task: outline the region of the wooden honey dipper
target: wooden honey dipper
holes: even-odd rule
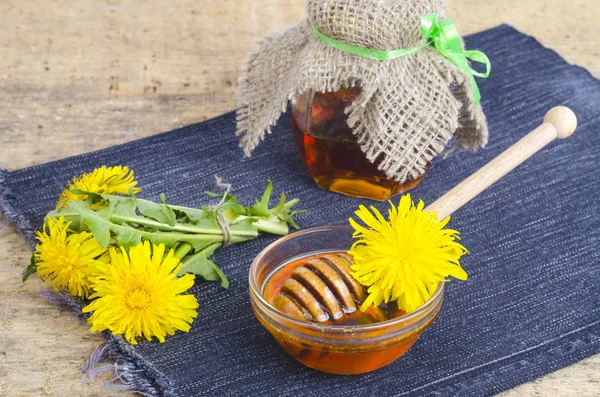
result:
[[[320,322],[339,319],[346,313],[351,313],[357,310],[357,303],[364,300],[365,294],[364,288],[349,273],[352,260],[347,253],[336,253],[334,254],[326,254],[309,260],[302,266],[294,270],[290,276],[283,284],[274,301],[275,307],[292,317]]]
[[[343,252],[334,254],[325,254],[309,260],[302,266],[294,270],[290,276],[283,284],[274,301],[274,306],[282,312],[292,317],[321,323],[342,318],[346,314],[355,312],[366,296],[365,289],[349,274],[352,258]],[[568,108],[560,106],[552,109],[546,113],[543,123],[430,205],[424,210],[435,211],[439,220],[444,219],[544,147],[554,140],[567,138],[575,131],[577,124],[576,115]],[[380,321],[388,318],[381,309],[375,308],[375,315]]]

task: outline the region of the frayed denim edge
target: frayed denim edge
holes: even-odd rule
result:
[[[35,231],[31,226],[29,222],[24,215],[17,210],[16,202],[17,198],[8,187],[8,182],[7,182],[10,172],[0,167],[0,210],[10,222],[16,224],[19,231],[26,239],[31,248],[35,246]]]

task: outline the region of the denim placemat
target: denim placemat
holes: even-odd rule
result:
[[[437,161],[412,195],[429,203],[541,123],[545,112],[554,105],[569,105],[579,117],[579,128],[573,137],[550,145],[455,214],[450,225],[462,232],[464,245],[472,252],[462,261],[471,278],[466,282],[453,281],[448,285],[442,315],[405,356],[382,370],[359,376],[334,376],[308,369],[286,355],[253,316],[248,299],[247,275],[251,259],[274,238],[265,237],[219,251],[215,258],[232,283],[229,291],[222,290],[216,283],[199,282],[193,289],[202,307],[190,333],[179,333],[164,344],[142,343],[134,348],[112,337],[106,352],[127,367],[123,377],[131,386],[150,395],[180,396],[227,395],[373,395],[433,395],[438,396],[491,395],[600,352],[600,205],[598,197],[600,182],[600,83],[583,69],[567,64],[555,53],[506,25],[468,37],[468,47],[485,51],[493,63],[492,77],[480,81],[484,108],[490,124],[490,144],[478,153],[455,152],[443,161]],[[51,209],[68,179],[103,164],[131,166],[144,189],[140,196],[155,199],[164,191],[171,203],[187,205],[206,203],[205,190],[214,190],[215,173],[234,186],[233,192],[245,203],[260,194],[268,178],[274,181],[276,191],[285,190],[289,197],[298,197],[309,212],[298,219],[302,227],[342,223],[362,201],[316,189],[296,152],[289,130],[289,119],[286,115],[250,159],[243,159],[234,134],[233,112],[208,121],[105,150],[13,172],[3,171],[0,176],[3,209],[31,241],[32,229],[40,227],[44,214]]]

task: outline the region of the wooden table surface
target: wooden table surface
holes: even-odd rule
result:
[[[235,109],[234,92],[238,72],[246,54],[260,37],[283,29],[305,17],[303,0],[245,0],[97,0],[93,1],[55,0],[44,1],[2,0],[0,6],[0,167],[13,170],[111,146],[210,118]],[[89,333],[84,323],[79,324],[70,312],[62,312],[39,297],[37,291],[45,286],[36,276],[23,285],[20,280],[20,272],[28,263],[30,252],[13,225],[6,225],[0,233],[0,396],[108,396],[116,394],[95,384],[80,385],[82,363],[102,340],[100,336]],[[600,6],[596,0],[499,0],[493,1],[449,0],[449,14],[463,35],[506,23],[534,36],[573,63],[581,65],[600,78]],[[600,396],[600,354],[507,392],[503,396]]]

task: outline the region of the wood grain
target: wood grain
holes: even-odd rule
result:
[[[250,2],[242,0],[126,0],[96,0],[92,2],[69,0],[24,1],[3,0],[0,4],[0,166],[12,170],[114,145],[213,117],[236,108],[233,94],[241,62],[258,38],[283,29],[304,17],[304,2],[297,0],[267,0]],[[109,396],[115,394],[95,384],[81,385],[81,364],[101,341],[101,337],[92,334],[68,312],[62,312],[39,297],[36,291],[45,287],[35,276],[25,284],[20,283],[20,272],[27,263],[30,252],[12,225],[0,229],[0,396]],[[449,14],[463,35],[505,23],[534,36],[570,61],[585,67],[600,78],[600,6],[593,0],[505,0],[497,1],[449,0]],[[598,396],[600,377],[600,354],[505,393],[505,397],[528,396]]]

